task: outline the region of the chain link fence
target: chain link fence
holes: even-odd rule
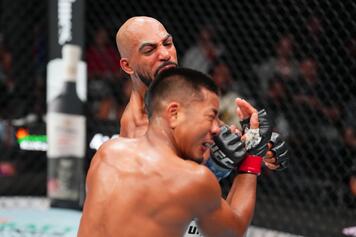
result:
[[[356,64],[356,2],[351,0],[339,1],[304,0],[236,1],[196,1],[158,0],[108,1],[86,0],[85,57],[88,68],[88,162],[100,142],[118,133],[119,129],[119,120],[130,94],[130,82],[118,66],[119,57],[115,44],[115,34],[118,28],[127,18],[137,15],[149,15],[161,21],[172,35],[178,52],[180,65],[193,68],[211,74],[223,91],[221,118],[228,123],[235,122],[231,100],[238,95],[250,101],[258,108],[266,107],[273,119],[273,126],[288,142],[290,154],[289,168],[281,172],[272,172],[265,168],[259,180],[257,205],[253,225],[306,236],[343,236],[341,229],[356,225],[356,186],[355,182],[356,172],[356,97]],[[33,195],[44,196],[46,192],[46,157],[40,135],[45,135],[45,68],[47,61],[48,28],[47,23],[47,2],[38,0],[30,1],[17,1],[1,0],[0,13],[0,45],[0,147],[0,195]],[[28,151],[21,149],[27,144],[24,134],[32,135],[39,151]],[[222,182],[223,192],[227,192],[230,180]]]

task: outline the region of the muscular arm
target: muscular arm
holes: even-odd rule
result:
[[[218,205],[205,213],[198,217],[197,223],[204,236],[220,237],[239,236],[243,236],[245,233],[252,219],[255,207],[256,194],[257,176],[253,174],[240,174],[235,177],[233,186],[226,201],[220,198],[220,193],[215,194],[214,200],[218,202]],[[205,195],[211,195],[212,192]]]
[[[238,174],[234,179],[232,187],[229,193],[226,202],[233,208],[235,213],[237,213],[241,217],[241,221],[246,230],[251,221],[253,217],[255,206],[256,198],[257,176],[254,174],[244,173],[246,174]]]

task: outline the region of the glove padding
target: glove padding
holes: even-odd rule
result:
[[[268,149],[267,143],[268,143],[271,137],[272,131],[267,113],[263,108],[262,110],[258,111],[259,129],[260,141],[255,145],[252,148],[248,149],[248,154],[264,157]],[[243,120],[240,122],[242,128],[245,133],[250,129],[250,118],[248,118]]]
[[[213,137],[214,143],[211,147],[211,158],[219,165],[224,168],[231,169],[235,169],[238,165],[244,158],[246,154],[245,145],[241,140],[241,136],[237,134],[231,132],[230,128],[226,125],[220,126],[220,133]]]
[[[284,169],[287,168],[289,158],[288,155],[288,149],[285,141],[283,141],[281,136],[280,135],[279,133],[273,132],[272,134],[269,142],[272,143],[272,148],[270,149],[274,154],[274,156],[276,160],[276,164],[281,166],[279,166],[279,168],[275,169],[279,171]]]

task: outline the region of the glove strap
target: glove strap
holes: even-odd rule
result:
[[[262,174],[261,173],[261,171],[262,157],[253,155],[247,155],[245,159],[243,160],[242,161],[238,169],[239,172],[244,173],[250,173],[258,175]]]
[[[232,169],[224,168],[220,166],[222,165],[217,164],[210,156],[205,165],[208,167],[210,171],[212,171],[219,181],[224,178],[228,176],[232,171]]]

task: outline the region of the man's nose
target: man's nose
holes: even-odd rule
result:
[[[213,123],[211,130],[212,135],[214,136],[219,134],[220,132],[220,128],[218,120],[215,120]]]
[[[162,46],[159,51],[159,59],[165,61],[171,60],[170,59],[170,54],[169,49],[165,48],[167,47]]]

